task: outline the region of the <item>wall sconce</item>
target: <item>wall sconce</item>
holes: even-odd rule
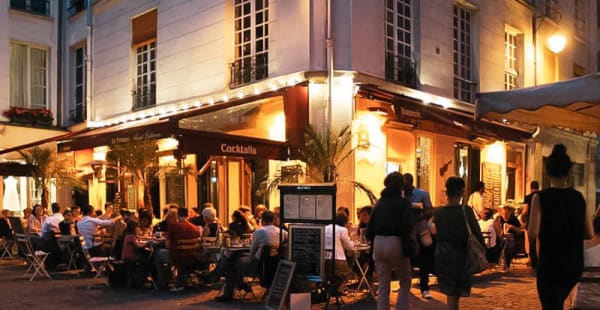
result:
[[[370,112],[372,112],[378,114],[382,116],[386,116],[388,115],[388,111],[384,108],[382,107],[369,107],[366,109]]]
[[[562,35],[558,34],[554,34],[547,39],[549,48],[553,53],[557,54],[561,52],[562,52],[565,47],[566,43],[566,38]]]
[[[359,126],[358,131],[358,146],[356,146],[360,149],[365,150],[369,149],[370,145],[370,135],[369,130],[366,124],[362,122]]]
[[[101,179],[103,178],[104,163],[97,161],[95,161],[91,163],[92,170],[93,168],[94,177],[100,180]]]

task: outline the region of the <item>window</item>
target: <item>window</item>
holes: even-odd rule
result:
[[[454,66],[454,98],[471,103],[473,98],[474,85],[472,78],[472,54],[471,31],[471,25],[472,15],[471,11],[459,6],[454,5],[453,28],[453,32],[454,38],[453,42],[454,56],[453,62]]]
[[[520,33],[507,26],[505,30],[504,44],[505,46],[504,71],[504,89],[507,90],[513,89],[518,87],[519,72],[520,64]]]
[[[574,15],[575,23],[574,27],[575,31],[575,36],[579,39],[585,39],[586,19],[585,15],[587,11],[587,7],[585,5],[586,2],[581,0],[574,0]]]
[[[16,107],[39,108],[47,108],[47,50],[19,43],[10,43],[10,105]]]
[[[260,80],[267,78],[268,74],[269,26],[269,15],[268,0],[235,0],[234,5],[234,39],[235,59],[231,66],[231,86],[233,87]]]
[[[11,9],[15,9],[25,11],[36,14],[45,15],[49,15],[49,0],[10,0],[10,5]]]
[[[558,0],[544,0],[544,16],[555,22],[559,22],[561,18],[560,12],[559,11]]]
[[[156,31],[157,11],[153,10],[134,19],[132,25],[133,32],[132,39],[132,43],[135,53],[135,82],[132,89],[133,101],[133,110],[138,110],[154,106],[156,102]]]
[[[414,88],[416,83],[415,65],[412,59],[412,50],[411,29],[412,25],[411,14],[411,4],[410,0],[386,0],[386,79],[400,83]]]
[[[85,89],[86,83],[86,75],[85,68],[86,70],[85,59],[85,47],[80,47],[73,50],[73,69],[74,78],[72,79],[72,83],[74,99],[72,107],[74,107],[70,111],[70,116],[71,120],[77,122],[83,122],[86,118],[86,103],[85,105],[86,97]]]

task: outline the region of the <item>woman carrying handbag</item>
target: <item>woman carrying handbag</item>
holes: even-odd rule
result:
[[[485,245],[479,226],[471,209],[462,206],[461,201],[464,194],[465,183],[463,179],[458,177],[451,177],[445,182],[448,205],[434,209],[432,231],[436,237],[436,242],[434,256],[434,265],[438,280],[438,285],[442,293],[447,294],[447,309],[459,309],[459,298],[470,296],[472,272],[468,271],[468,246],[469,234],[476,238],[482,247]]]

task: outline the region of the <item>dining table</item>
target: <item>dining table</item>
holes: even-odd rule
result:
[[[362,264],[359,259],[362,253],[370,253],[372,247],[367,243],[360,243],[356,242],[353,248],[354,255],[353,256],[354,263],[358,270],[360,279],[356,288],[356,293],[361,292],[364,287],[367,291],[374,300],[376,300],[376,293],[368,279],[367,274],[370,268],[369,264]]]

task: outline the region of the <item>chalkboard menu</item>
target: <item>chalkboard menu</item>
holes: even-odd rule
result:
[[[289,237],[290,243],[288,256],[290,260],[296,263],[296,274],[300,275],[324,278],[324,249],[323,245],[324,237],[324,226],[308,225],[291,225],[289,228]]]
[[[265,304],[265,308],[271,310],[276,310],[281,309],[287,295],[287,292],[293,276],[296,263],[285,260],[280,260],[276,270],[275,277],[271,285]]]

